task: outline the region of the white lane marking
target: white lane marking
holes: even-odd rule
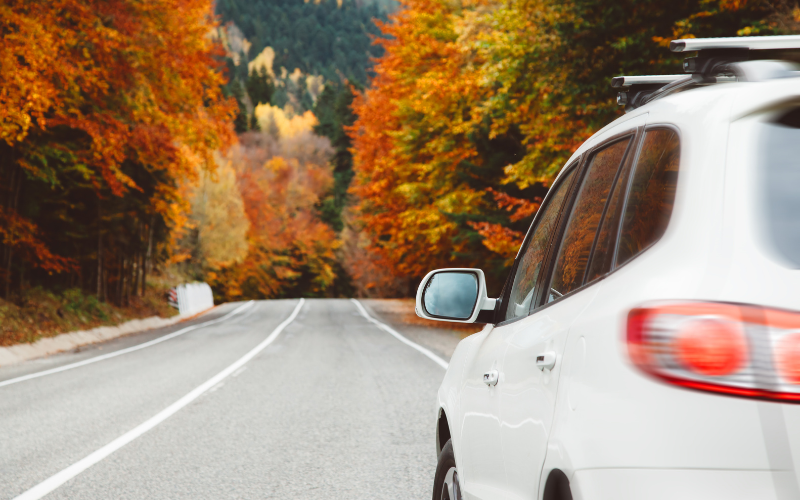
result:
[[[291,315],[273,330],[271,334],[263,341],[237,361],[153,417],[96,451],[81,460],[66,468],[18,496],[13,500],[38,500],[87,469],[145,433],[174,414],[220,382],[241,367],[273,342],[280,334],[296,317],[303,306],[305,300],[301,298]]]
[[[237,377],[248,368],[245,366],[244,366],[232,374],[232,377]]]
[[[237,319],[241,320],[247,318],[251,315],[253,314],[253,312],[257,309],[254,307],[252,308],[248,308],[247,312],[241,316],[242,317]],[[253,300],[251,300],[247,303],[255,303],[255,301]]]
[[[392,335],[402,342],[420,352],[435,362],[444,369],[447,369],[448,365],[446,361],[429,350],[409,340],[405,337],[389,326],[371,317],[361,303],[355,299],[350,299],[360,311],[361,315],[374,324],[383,330]]]
[[[240,312],[252,307],[255,301],[250,301],[235,309],[229,313],[217,319],[190,326],[169,334],[147,342],[99,356],[94,357],[78,362],[43,371],[37,372],[3,381],[0,381],[0,387],[6,386],[32,379],[61,372],[104,360],[139,350],[160,343],[196,329],[212,325],[223,321]]]

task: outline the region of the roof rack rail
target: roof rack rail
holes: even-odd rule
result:
[[[617,96],[617,104],[625,106],[626,112],[643,105],[648,97],[668,85],[684,80],[688,80],[690,77],[686,75],[649,75],[647,76],[620,76],[612,78],[612,87],[622,89]]]
[[[773,50],[800,49],[800,35],[788,35],[783,36],[741,37],[705,38],[697,38],[674,40],[670,42],[670,50],[674,52],[683,52],[707,50],[729,49],[750,50]]]
[[[677,53],[686,52],[696,52],[697,56],[686,58],[683,63],[684,75],[643,76],[620,76],[612,79],[612,88],[627,88],[626,92],[618,92],[617,103],[624,106],[627,112],[651,101],[677,91],[701,85],[741,80],[753,80],[753,70],[757,69],[756,79],[768,79],[777,74],[788,75],[788,71],[784,64],[767,59],[776,59],[774,54],[779,51],[800,51],[800,35],[781,36],[708,38],[702,39],[697,38],[674,40],[670,43],[670,50]],[[757,64],[775,66],[770,68],[755,67],[746,61],[763,61]]]
[[[796,35],[787,36],[737,37],[673,40],[670,44],[670,50],[674,52],[697,52],[697,57],[687,57],[683,63],[683,68],[686,73],[692,74],[697,83],[715,83],[714,77],[720,74],[734,75],[736,72],[733,64],[747,61],[772,58],[763,51],[800,50],[800,36]]]
[[[647,76],[620,76],[612,78],[612,87],[615,88],[626,87],[635,85],[650,84],[667,84],[685,78],[687,75],[649,75]]]

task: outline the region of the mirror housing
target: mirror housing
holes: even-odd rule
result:
[[[486,289],[485,276],[481,269],[465,268],[448,268],[430,271],[421,282],[417,291],[415,311],[419,317],[431,320],[464,323],[474,323],[482,310],[494,310],[497,299],[488,298]],[[425,306],[437,305],[440,311],[429,311]]]

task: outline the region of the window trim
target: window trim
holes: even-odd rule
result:
[[[617,187],[627,161],[630,159],[632,171],[642,143],[641,139],[644,134],[643,126],[635,128],[633,137],[621,161],[612,183],[608,198],[604,206],[599,225],[598,225],[587,262],[587,266],[584,272],[581,285],[582,287],[590,284],[597,280],[602,279],[608,272],[602,274],[590,282],[587,281],[589,272],[594,259],[600,231],[606,218],[614,191]],[[616,247],[618,239],[619,224],[617,224],[614,241],[612,247],[613,253],[610,272],[614,266],[616,254]],[[621,210],[624,210],[624,204],[627,194],[628,184],[620,188],[625,190],[620,194],[623,197]]]
[[[560,247],[569,218],[578,194],[578,185],[573,185],[573,191],[570,195],[568,210],[561,208],[565,212],[569,212],[566,218],[562,212],[559,222],[559,227],[556,232],[558,240],[551,240],[549,250],[546,257],[547,261],[546,271],[541,278],[538,295],[532,303],[529,315],[545,307],[559,302],[600,281],[607,273],[589,283],[586,283],[586,273],[589,268],[593,256],[597,238],[603,221],[602,218],[595,232],[591,250],[580,286],[550,302],[545,302],[547,295],[545,288],[549,291],[549,286],[551,282],[555,266],[556,253]],[[617,182],[623,166],[630,154],[635,153],[634,162],[638,157],[639,146],[642,142],[643,132],[644,127],[640,126],[617,134],[598,144],[587,151],[580,175],[580,183],[584,179],[588,171],[589,159],[593,157],[595,153],[629,137],[631,141],[627,147],[618,167],[612,186],[612,190]],[[603,218],[610,200],[610,195],[603,209]],[[613,248],[615,258],[616,258],[618,238]],[[627,196],[628,186],[625,186],[624,196]]]
[[[529,244],[533,233],[540,222],[541,207],[548,206],[556,187],[561,185],[570,171],[576,170],[580,172],[587,154],[583,153],[574,161],[565,167],[557,182],[552,185],[541,204],[528,230],[510,271],[503,289],[501,306],[495,313],[495,319],[504,318],[506,313],[513,283],[519,263]],[[555,224],[556,231],[550,237],[543,261],[546,263],[549,256],[549,249],[552,245],[553,238],[559,227],[565,204],[569,202],[575,187],[576,179],[580,176],[576,176],[571,179],[567,194],[559,210],[558,217]],[[530,316],[530,310],[528,314],[509,319],[503,319],[495,324],[495,326],[503,326]],[[537,286],[541,279],[541,273],[537,280]],[[537,296],[533,298],[532,303],[538,298],[538,291]]]

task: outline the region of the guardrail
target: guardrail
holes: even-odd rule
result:
[[[169,293],[169,301],[170,305],[178,309],[181,315],[190,314],[201,312],[214,306],[213,295],[210,286],[206,283],[197,283],[182,284],[171,289]]]

